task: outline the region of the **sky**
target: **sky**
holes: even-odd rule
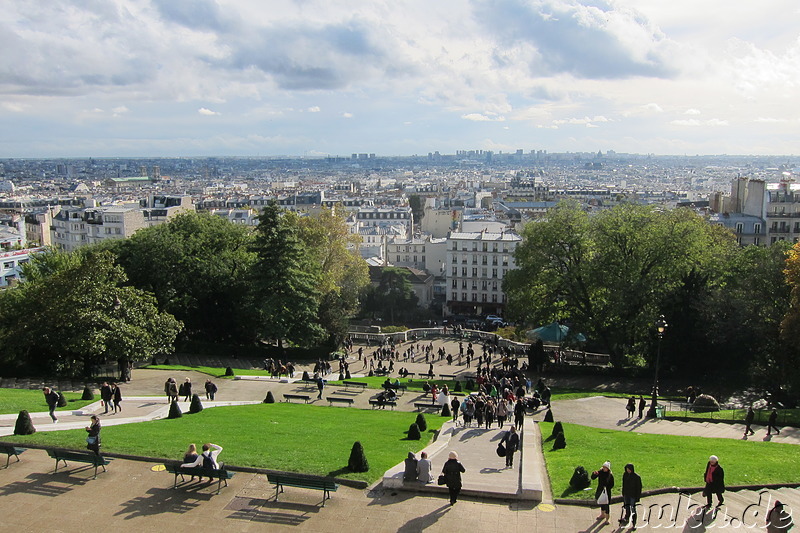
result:
[[[0,22],[0,157],[308,156],[374,153],[380,156],[447,153],[463,150],[578,152],[608,151],[665,154],[798,154],[800,143],[800,4],[795,0],[732,2],[728,0],[71,0],[4,0]]]

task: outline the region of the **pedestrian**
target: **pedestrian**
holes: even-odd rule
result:
[[[121,405],[122,397],[121,391],[118,384],[111,384],[112,394],[113,408],[115,414],[122,411]]]
[[[598,471],[594,471],[591,475],[591,479],[598,479],[598,485],[595,494],[596,500],[600,508],[601,513],[596,520],[603,520],[606,525],[609,521],[609,509],[611,497],[611,491],[614,486],[614,478],[610,462],[606,461]]]
[[[768,431],[767,435],[771,435],[771,430],[774,429],[776,434],[780,434],[780,430],[777,428],[776,424],[778,416],[777,409],[773,408],[768,420],[768,425],[767,429]]]
[[[627,415],[627,419],[629,419],[633,418],[635,410],[636,410],[636,401],[635,397],[631,396],[628,400],[626,407]]]
[[[58,404],[59,398],[58,393],[49,387],[44,387],[42,390],[47,404],[49,409],[49,414],[53,422],[53,423],[57,423],[58,419],[55,415],[55,410]]]
[[[417,479],[418,473],[417,471],[418,461],[414,453],[410,451],[407,457],[404,461],[404,470],[403,481],[413,481]]]
[[[506,452],[505,460],[507,468],[513,468],[513,460],[514,454],[519,448],[520,440],[518,435],[514,426],[512,426],[504,435],[500,442],[505,444]]]
[[[452,416],[453,418],[453,422],[456,423],[457,421],[460,408],[461,404],[457,397],[453,396],[450,403]]]
[[[428,459],[428,455],[426,451],[421,451],[421,458],[417,462],[416,470],[417,472],[417,480],[425,484],[429,483],[433,481],[432,468],[432,462]]]
[[[631,528],[631,532],[636,530],[637,515],[636,505],[641,498],[642,488],[642,484],[641,477],[635,473],[635,469],[633,464],[630,463],[625,466],[622,482],[623,510],[623,516],[618,523],[624,527],[630,520]]]
[[[108,382],[104,382],[100,388],[100,392],[101,400],[104,406],[104,414],[108,414],[109,410],[109,404],[112,400],[113,397],[111,388]]]
[[[711,455],[706,467],[704,477],[705,487],[702,494],[706,497],[707,503],[706,508],[710,508],[712,503],[712,495],[717,494],[718,507],[722,505],[724,501],[723,494],[725,490],[724,479],[724,471],[718,460],[718,456]]]
[[[792,515],[785,510],[782,502],[776,500],[776,501],[773,507],[768,513],[766,517],[766,533],[783,533],[790,530],[793,526]]]
[[[88,449],[92,451],[99,456],[101,443],[100,435],[101,425],[97,415],[92,415],[90,426],[84,427],[88,434],[86,440]]]
[[[514,409],[514,418],[515,426],[518,430],[522,429],[526,411],[524,400],[520,397],[515,404]]]
[[[174,402],[178,400],[178,394],[179,394],[177,385],[174,378],[169,377],[165,383],[164,390],[168,400],[168,404]]]
[[[318,376],[317,381],[318,395],[317,399],[323,399],[323,392],[325,385],[325,383],[321,376]]]
[[[755,433],[751,428],[752,422],[753,424],[755,414],[751,405],[746,414],[744,422],[746,426],[744,431],[744,435],[745,439],[748,435],[752,435]]]
[[[505,399],[501,399],[497,406],[496,414],[497,418],[498,426],[502,429],[506,421],[508,414],[508,408],[507,403]]]
[[[216,385],[208,378],[205,383],[206,398],[212,401],[215,399],[215,395],[218,389]]]
[[[461,474],[465,472],[464,466],[459,462],[457,453],[454,451],[449,451],[448,459],[445,463],[442,470],[442,474],[444,477],[445,484],[448,488],[451,506],[455,504],[462,487],[462,483]]]
[[[188,402],[191,400],[192,392],[192,384],[190,378],[186,377],[184,384],[182,384],[183,388],[183,393],[180,394],[184,397],[184,401]]]
[[[642,419],[643,417],[644,410],[646,406],[646,402],[643,396],[640,393],[638,407],[639,411],[638,416],[639,419]]]

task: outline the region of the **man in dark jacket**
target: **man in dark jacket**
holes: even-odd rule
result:
[[[776,434],[780,434],[780,430],[776,426],[778,416],[777,409],[773,409],[769,417],[768,422],[768,428],[767,426],[768,431],[767,435],[771,435],[771,430],[774,429]]]
[[[748,408],[747,413],[745,417],[745,422],[746,426],[744,432],[744,438],[755,433],[751,428],[751,426],[754,420],[754,412],[752,406]]]
[[[634,465],[629,463],[625,467],[625,471],[623,475],[622,482],[623,509],[624,515],[619,522],[622,527],[630,520],[631,524],[631,530],[636,530],[637,515],[636,506],[641,497],[642,489],[642,482],[640,476],[635,473]]]
[[[506,432],[501,440],[501,443],[505,443],[506,447],[506,467],[510,468],[513,467],[513,461],[514,453],[518,450],[520,442],[519,435],[518,435],[514,426],[512,426],[509,431]]]
[[[707,464],[704,476],[705,487],[703,493],[707,500],[707,508],[711,507],[713,494],[717,494],[718,503],[718,507],[722,505],[724,501],[722,494],[725,490],[724,479],[724,471],[718,461],[718,456],[711,455]]]
[[[44,387],[42,390],[47,404],[49,409],[49,414],[54,423],[57,423],[59,421],[55,415],[55,410],[58,403],[59,397],[57,392],[48,387]]]
[[[110,402],[112,401],[112,391],[110,386],[108,382],[104,382],[100,389],[100,395],[105,409],[104,414],[107,414],[109,411]]]

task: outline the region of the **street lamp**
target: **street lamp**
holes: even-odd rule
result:
[[[660,364],[661,342],[665,331],[668,325],[663,316],[661,314],[654,324],[655,325],[658,338],[657,353],[657,357],[655,367],[654,379],[652,391],[652,397],[651,404],[648,410],[647,415],[648,418],[655,418],[659,383],[658,376]]]

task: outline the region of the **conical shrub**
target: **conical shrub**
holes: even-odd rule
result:
[[[27,435],[34,434],[36,431],[29,413],[27,410],[21,410],[16,421],[13,435]]]
[[[66,407],[67,405],[67,401],[63,394],[60,392],[58,392],[58,397],[57,406],[60,407]]]
[[[445,403],[442,407],[441,414],[442,417],[451,417],[452,415],[451,409],[449,404]]]
[[[348,369],[345,374],[345,379],[350,380],[351,378],[351,374],[349,370],[350,369]]]
[[[424,432],[428,430],[427,422],[423,413],[418,413],[417,417],[415,422],[421,432]]]
[[[233,376],[235,375],[233,369],[230,367],[226,367],[225,374],[225,376]]]
[[[310,379],[310,377],[308,371],[304,371],[302,375],[302,380],[305,381],[309,381]]]
[[[408,440],[421,440],[421,434],[419,426],[415,423],[410,425],[407,436]]]
[[[462,386],[461,381],[456,381],[455,387],[454,388],[454,392],[462,392],[463,390]]]
[[[169,419],[173,419],[182,417],[182,412],[179,406],[178,402],[172,402],[170,406],[169,413],[167,418]]]
[[[554,450],[564,449],[566,446],[566,442],[565,437],[563,432],[557,434],[554,442],[553,449]]]
[[[83,391],[81,399],[84,400],[94,400],[94,394],[91,388],[87,385],[86,385]]]
[[[275,399],[272,392],[270,391],[268,391],[264,400],[263,403],[269,403],[267,404],[274,403],[275,403]]]
[[[475,384],[474,380],[470,379],[468,379],[466,385],[466,389],[470,391],[474,390],[475,386]]]
[[[550,422],[550,423],[554,422],[554,418],[551,409],[548,409],[544,417],[544,421],[546,422]]]
[[[360,441],[356,441],[352,447],[348,463],[348,468],[353,472],[367,472],[369,469],[369,465],[363,449],[363,447]]]
[[[556,437],[558,433],[563,433],[563,430],[562,423],[559,421],[554,424],[551,434],[551,437]]]
[[[193,394],[191,400],[189,411],[190,414],[195,414],[201,412],[204,408],[202,404],[201,400],[198,394]]]

